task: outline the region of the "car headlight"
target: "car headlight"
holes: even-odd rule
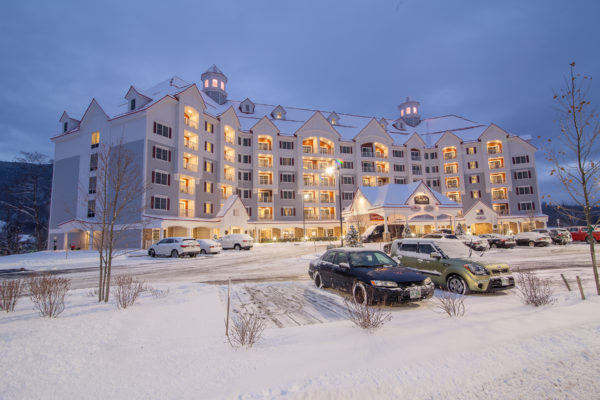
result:
[[[430,278],[428,277],[423,281],[423,285],[428,286],[433,285],[433,284]]]
[[[477,264],[464,264],[464,268],[471,272],[472,274],[477,275],[489,275],[489,271],[482,266]]]
[[[382,287],[398,287],[398,285],[396,282],[388,281],[387,281],[374,280],[370,281],[373,286]]]

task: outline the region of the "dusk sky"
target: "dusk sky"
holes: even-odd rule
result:
[[[12,160],[21,151],[38,151],[53,157],[53,146],[49,138],[59,132],[58,120],[64,110],[79,119],[94,96],[102,105],[121,102],[130,84],[144,89],[175,75],[189,82],[199,82],[201,73],[214,63],[227,75],[230,99],[250,98],[256,102],[332,110],[363,115],[397,118],[397,105],[409,95],[421,102],[421,113],[425,118],[453,113],[483,123],[493,122],[513,134],[551,137],[557,134],[552,90],[560,87],[572,61],[577,61],[577,71],[600,79],[600,1],[462,1],[396,0],[331,2],[327,1],[175,1],[164,2],[102,1],[22,1],[0,4],[0,160]],[[542,152],[537,155],[541,194],[554,193],[559,187],[548,175]],[[592,102],[598,103],[600,88],[593,86]]]

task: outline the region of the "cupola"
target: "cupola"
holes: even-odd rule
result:
[[[227,94],[226,90],[227,78],[223,73],[217,66],[213,64],[212,66],[201,75],[202,84],[202,88],[203,92],[207,94],[212,99],[219,104],[224,104],[227,100]]]
[[[408,125],[412,127],[416,126],[421,122],[420,111],[420,103],[407,97],[405,102],[399,105],[398,108],[400,112],[400,118]]]

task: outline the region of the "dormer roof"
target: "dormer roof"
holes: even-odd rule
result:
[[[273,119],[286,119],[286,112],[284,108],[280,105],[277,105],[270,114]]]

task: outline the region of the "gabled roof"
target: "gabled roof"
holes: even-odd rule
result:
[[[130,86],[130,87],[125,96],[126,99],[129,98],[129,97],[132,92],[149,100],[151,100],[151,98],[143,94],[133,86]]]
[[[238,200],[240,204],[245,211],[245,208],[241,200],[237,194],[228,197],[225,201],[219,212],[216,214],[216,218],[223,218],[233,207]]]
[[[206,70],[203,74],[206,73],[215,73],[219,74],[224,75],[222,71],[214,64]]]
[[[422,181],[418,181],[407,184],[391,184],[374,187],[368,187],[362,186],[358,189],[369,202],[373,208],[380,207],[395,207],[408,206],[408,202],[411,196],[420,190],[427,191],[438,201],[440,205],[461,207],[461,205],[449,199],[444,195],[429,188]]]

